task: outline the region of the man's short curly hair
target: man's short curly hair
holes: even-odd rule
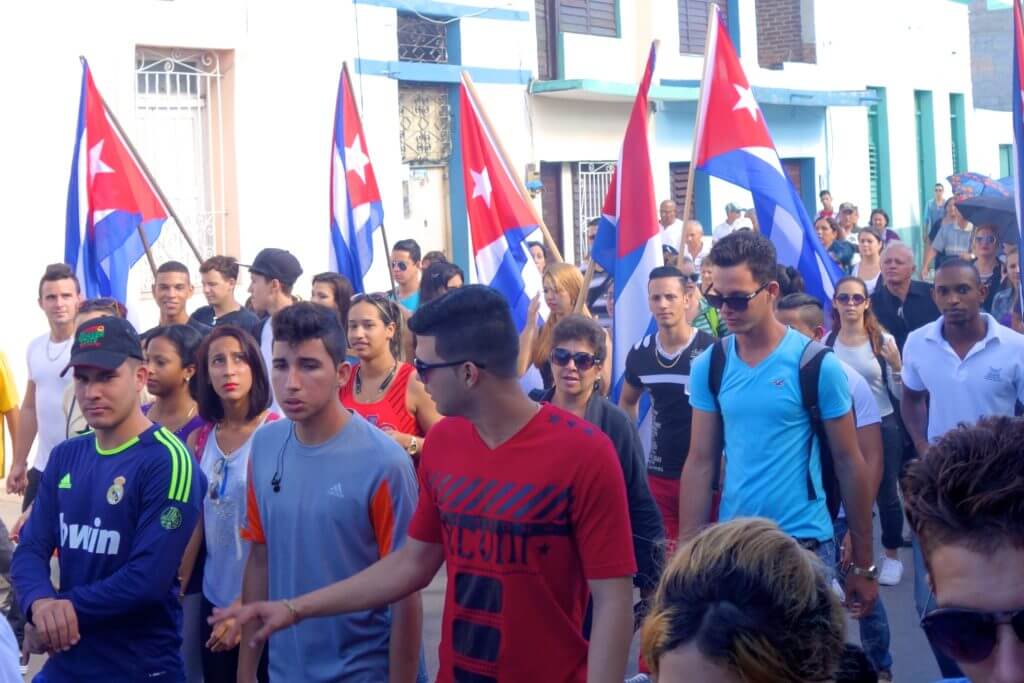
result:
[[[911,525],[921,541],[926,560],[937,547],[948,545],[958,545],[980,553],[988,553],[1002,547],[1024,548],[1024,418],[990,417],[980,419],[976,425],[961,425],[945,435],[928,450],[927,454],[910,465],[902,481],[906,512]]]

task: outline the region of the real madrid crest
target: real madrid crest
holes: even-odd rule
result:
[[[117,476],[114,480],[112,485],[108,489],[106,496],[107,501],[111,505],[117,505],[124,497],[124,485],[126,481],[125,477],[121,476]]]

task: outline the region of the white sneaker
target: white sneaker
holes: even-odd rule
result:
[[[878,580],[880,585],[890,586],[894,586],[899,584],[903,576],[904,568],[902,561],[884,556]]]

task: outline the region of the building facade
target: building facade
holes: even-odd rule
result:
[[[7,163],[0,165],[0,199],[7,222],[0,266],[15,324],[0,330],[0,346],[13,360],[19,384],[24,385],[24,348],[46,325],[35,303],[37,282],[46,263],[62,260],[67,188],[81,71],[77,56],[87,56],[100,89],[205,255],[228,252],[246,262],[265,246],[287,247],[307,268],[296,290],[306,297],[311,275],[327,268],[329,159],[337,83],[342,64],[348,62],[382,196],[388,240],[411,237],[468,267],[470,254],[458,134],[458,83],[462,69],[469,71],[516,170],[537,189],[533,198],[566,258],[581,259],[585,222],[599,212],[651,40],[660,40],[651,129],[656,195],[681,201],[685,194],[709,3],[718,2],[784,164],[813,214],[818,190],[828,187],[837,201],[854,201],[865,221],[872,206],[884,207],[907,239],[919,245],[921,211],[935,181],[961,169],[996,175],[1012,135],[1009,114],[993,96],[999,73],[977,69],[999,37],[999,0],[862,0],[856,3],[813,0],[352,0],[348,2],[265,3],[246,0],[58,0],[50,3],[8,3],[0,6],[0,52],[9,66],[0,76],[9,103],[3,110]],[[693,211],[707,229],[722,219],[726,202],[751,203],[743,191],[696,174]],[[156,308],[146,291],[151,280],[143,259],[132,272],[136,318],[145,326],[156,320]],[[176,258],[199,268],[170,222],[155,247],[157,261]],[[388,285],[386,257],[377,257],[368,282],[381,290]],[[983,94],[971,85],[988,74]]]

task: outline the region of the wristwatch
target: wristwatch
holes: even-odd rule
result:
[[[415,436],[411,436],[410,441],[406,448],[407,453],[411,456],[415,456],[419,453],[420,447],[419,439]]]
[[[865,578],[871,581],[877,581],[880,571],[878,567],[874,564],[867,568],[861,568],[854,565],[851,571],[853,575]]]

